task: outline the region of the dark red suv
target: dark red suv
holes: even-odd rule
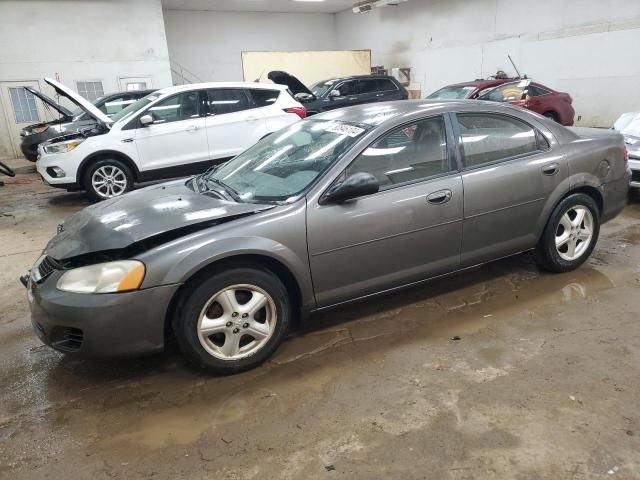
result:
[[[478,100],[492,101],[497,102],[507,102],[539,113],[565,126],[569,126],[573,125],[574,121],[575,112],[572,106],[572,98],[568,93],[556,91],[539,83],[524,79],[513,81],[499,86],[477,96]]]

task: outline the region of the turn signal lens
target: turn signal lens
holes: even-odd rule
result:
[[[121,292],[133,290],[137,290],[141,285],[145,275],[145,268],[143,264],[139,264],[124,277],[120,282],[117,289],[118,292]]]

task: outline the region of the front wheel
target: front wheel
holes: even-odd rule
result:
[[[83,182],[83,186],[93,201],[99,201],[114,197],[120,196],[133,188],[133,176],[128,166],[120,160],[116,159],[102,159],[91,164],[86,170]]]
[[[173,323],[173,329],[179,346],[184,355],[193,365],[218,374],[231,374],[254,368],[266,360],[279,346],[289,329],[291,313],[290,301],[285,287],[277,276],[266,270],[247,267],[240,267],[227,270],[189,286],[182,305]]]
[[[557,205],[550,217],[536,252],[537,261],[544,269],[554,272],[564,272],[572,270],[578,267],[588,259],[598,239],[600,226],[599,209],[592,197],[582,193],[577,193],[568,196]]]

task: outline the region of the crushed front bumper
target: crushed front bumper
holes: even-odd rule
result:
[[[160,351],[164,348],[165,320],[169,304],[179,285],[161,286],[133,292],[113,294],[82,294],[59,291],[55,286],[61,273],[57,272],[37,284],[30,276],[26,278],[31,316],[31,321],[35,332],[42,342],[59,351],[86,357],[124,357],[142,355]]]

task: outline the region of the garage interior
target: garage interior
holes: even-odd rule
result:
[[[292,330],[275,354],[258,368],[226,377],[193,369],[173,342],[153,356],[112,360],[79,358],[52,350],[34,334],[26,290],[18,279],[30,270],[64,219],[94,204],[84,192],[53,188],[42,181],[34,163],[22,157],[20,132],[27,124],[55,120],[57,113],[23,91],[28,85],[72,109],[43,78],[55,79],[91,102],[110,92],[187,86],[208,82],[268,82],[269,69],[290,71],[306,85],[330,78],[383,72],[401,81],[412,99],[422,99],[448,85],[503,75],[520,83],[525,77],[571,96],[575,126],[611,130],[621,114],[640,111],[640,63],[633,61],[640,38],[640,3],[623,0],[470,0],[216,0],[11,0],[0,2],[0,159],[16,176],[0,176],[0,400],[0,479],[64,478],[253,479],[257,478],[540,479],[640,478],[640,323],[640,195],[631,187],[625,209],[602,227],[593,253],[580,268],[556,275],[539,269],[531,253],[523,253],[441,279],[318,313]]]

